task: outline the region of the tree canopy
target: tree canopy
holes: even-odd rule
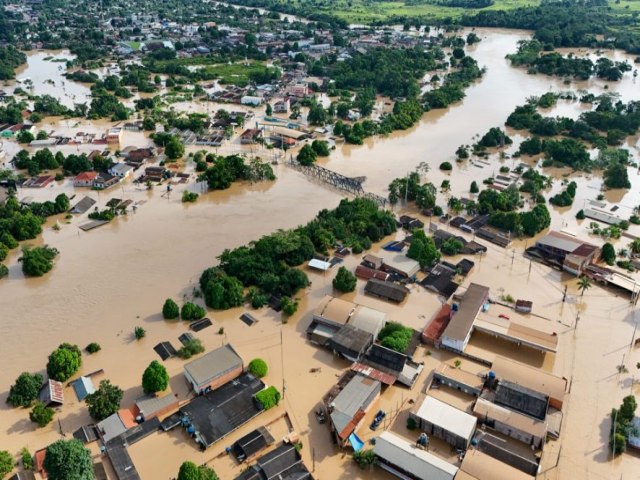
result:
[[[249,363],[248,368],[249,372],[259,379],[267,375],[268,371],[268,367],[266,362],[260,358],[255,358]]]
[[[14,407],[29,407],[38,397],[39,392],[43,384],[43,377],[39,374],[31,374],[27,372],[23,372],[16,380],[14,384],[10,387],[9,394],[6,401]]]
[[[168,298],[165,302],[163,306],[162,313],[164,319],[174,319],[179,317],[180,311],[178,305],[172,299]]]
[[[145,370],[142,377],[142,385],[144,392],[148,394],[151,393],[162,392],[168,387],[169,381],[169,376],[165,367],[155,360],[150,363],[150,364]]]
[[[81,352],[78,346],[67,343],[63,343],[54,351],[49,356],[47,367],[47,374],[51,379],[63,382],[67,380],[78,371],[82,363]]]
[[[97,421],[103,420],[118,411],[124,392],[118,387],[114,385],[113,386],[109,380],[101,380],[99,387],[95,392],[90,394],[85,398],[91,417]]]
[[[333,281],[333,287],[337,290],[344,293],[354,291],[356,286],[357,281],[355,275],[349,271],[346,267],[342,266],[338,269],[338,271]]]
[[[47,447],[43,466],[47,472],[50,480],[94,480],[93,463],[91,453],[79,440],[73,439],[71,440],[58,440]]]

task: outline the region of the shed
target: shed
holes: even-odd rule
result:
[[[212,323],[210,319],[206,318],[203,319],[194,321],[190,323],[189,328],[194,331],[198,332],[212,325]]]
[[[308,262],[308,266],[313,269],[324,271],[328,271],[332,266],[331,262],[328,262],[317,259],[312,259]]]
[[[390,282],[386,282],[373,278],[367,281],[365,288],[365,293],[389,300],[398,303],[402,302],[410,292],[409,288]]]
[[[410,416],[415,419],[418,427],[429,435],[443,440],[458,449],[466,449],[469,445],[476,427],[477,419],[473,416],[466,413],[433,397],[427,396],[417,410],[411,412]]]
[[[133,415],[130,410],[122,409],[103,420],[96,425],[98,431],[101,436],[104,443],[107,444],[113,439],[125,433],[130,428],[134,427],[136,424]]]
[[[362,264],[364,266],[375,270],[379,270],[382,267],[383,263],[383,259],[377,256],[371,255],[372,254],[368,254],[363,257]]]
[[[484,380],[478,375],[466,371],[459,368],[455,368],[443,362],[434,372],[434,380],[449,387],[477,397],[481,394],[484,384]]]
[[[64,402],[64,389],[62,383],[51,379],[49,379],[45,384],[40,391],[39,396],[39,400],[43,403],[48,406],[53,405],[62,405]]]
[[[73,433],[73,437],[78,440],[80,440],[83,444],[87,444],[96,441],[99,437],[96,425],[84,425],[78,429]]]
[[[473,408],[473,414],[483,423],[504,435],[508,436],[528,445],[532,445],[536,448],[541,448],[542,444],[546,437],[547,429],[545,422],[533,418],[495,404],[483,398],[479,398]]]
[[[460,467],[460,473],[456,479],[465,480],[533,480],[533,477],[525,473],[475,449],[469,449],[466,453],[463,461]]]
[[[389,280],[390,274],[382,271],[373,269],[368,267],[364,265],[358,265],[355,270],[355,276],[361,279],[368,280],[374,278],[384,281]]]
[[[235,351],[232,346],[227,344],[212,351],[184,366],[184,373],[187,380],[192,386],[194,390],[197,394],[207,391],[212,390],[230,381],[239,376],[243,370],[243,362],[241,358]]]
[[[400,479],[433,480],[453,480],[458,471],[457,467],[390,432],[386,431],[377,437],[373,451],[378,461],[377,465]]]
[[[152,349],[161,357],[161,359],[164,361],[171,357],[176,355],[177,352],[170,342],[162,342],[158,344]]]
[[[77,397],[80,402],[85,399],[88,394],[95,393],[96,389],[91,378],[86,376],[82,376],[75,380],[72,384]]]

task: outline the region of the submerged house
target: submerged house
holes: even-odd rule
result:
[[[185,377],[192,387],[195,393],[200,394],[213,390],[241,375],[243,371],[243,360],[235,351],[231,345],[224,345],[185,365],[184,370]]]

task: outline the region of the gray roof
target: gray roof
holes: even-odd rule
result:
[[[349,324],[345,325],[330,339],[328,344],[330,348],[339,352],[348,357],[357,357],[373,343],[373,335],[370,333],[355,327]]]
[[[367,406],[371,403],[376,394],[380,392],[381,386],[380,382],[358,374],[356,374],[335,398],[332,402],[333,410],[330,415],[333,423],[338,433],[342,432],[360,409],[365,410]]]
[[[378,310],[362,306],[357,307],[349,321],[349,325],[370,333],[375,337],[377,336],[384,326],[387,320],[387,314]]]
[[[118,413],[115,413],[100,422],[96,425],[102,434],[103,440],[105,444],[109,442],[112,439],[124,433],[127,429],[120,417]]]
[[[458,471],[457,467],[434,455],[417,447],[413,444],[390,432],[383,432],[376,440],[374,451],[375,455],[387,463],[400,468],[414,477],[419,480],[452,480]]]
[[[442,336],[457,340],[464,341],[467,337],[472,327],[473,323],[483,304],[486,300],[489,294],[489,287],[471,283],[463,297],[459,309],[453,316]]]
[[[422,404],[416,412],[416,416],[426,421],[435,426],[439,427],[464,439],[470,440],[475,430],[477,421],[476,417],[456,408],[433,397],[427,396]]]
[[[136,400],[136,405],[144,418],[148,418],[173,405],[177,410],[178,404],[178,400],[170,390],[168,393],[160,397],[153,395],[147,395]]]
[[[242,360],[230,345],[225,345],[187,364],[184,366],[185,372],[189,374],[193,380],[199,384],[204,384],[220,376],[226,372],[243,366]]]
[[[561,250],[568,253],[572,252],[584,243],[580,241],[567,235],[561,234],[557,232],[550,232],[550,233],[541,238],[536,242],[537,244],[556,249]]]

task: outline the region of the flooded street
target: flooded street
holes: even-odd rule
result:
[[[32,452],[59,438],[59,428],[67,434],[90,421],[83,404],[78,403],[71,388],[65,388],[66,405],[50,425],[36,431],[25,410],[10,409],[5,402],[10,384],[22,371],[43,371],[49,353],[63,341],[85,346],[90,342],[100,342],[103,351],[83,358],[82,373],[104,368],[106,377],[125,390],[124,407],[143,393],[139,383],[144,369],[157,356],[151,347],[164,340],[176,344],[178,336],[188,330],[185,323],[164,321],[160,313],[164,300],[190,298],[202,270],[214,264],[219,253],[274,231],[306,223],[322,208],[335,208],[343,194],[313,182],[286,165],[278,165],[276,182],[234,185],[230,190],[203,194],[194,205],[181,202],[181,185],[167,199],[161,186],[152,191],[139,190],[130,182],[103,192],[76,189],[77,200],[88,194],[102,209],[109,198],[131,199],[141,205],[136,212],[114,220],[110,225],[85,233],[76,228],[87,221],[86,214],[72,219],[50,218],[36,243],[46,243],[61,251],[53,270],[41,279],[25,279],[18,262],[19,252],[14,250],[8,259],[9,277],[0,282],[0,335],[2,339],[0,383],[0,433],[4,450],[17,451],[26,445]],[[518,359],[571,379],[571,391],[562,428],[562,447],[558,468],[550,468],[542,479],[638,478],[636,458],[627,454],[610,463],[607,457],[608,414],[633,387],[633,378],[640,355],[628,347],[636,322],[636,313],[626,298],[594,286],[580,299],[575,279],[524,259],[521,254],[532,239],[504,250],[492,245],[466,281],[490,285],[494,296],[504,293],[533,300],[535,313],[546,318],[531,321],[559,335],[558,355],[535,358],[524,353]],[[205,452],[200,452],[182,430],[156,434],[129,449],[142,479],[171,479],[184,459],[211,463],[225,480],[239,474],[242,467],[227,465],[228,459],[213,459],[236,439],[263,422],[274,421],[274,433],[282,430],[276,418],[286,410],[295,429],[302,434],[304,461],[318,479],[390,479],[381,469],[365,472],[331,444],[326,427],[318,425],[312,410],[349,364],[306,342],[304,333],[315,305],[326,294],[331,294],[333,273],[322,275],[307,271],[313,287],[302,293],[299,312],[283,326],[278,313],[264,309],[254,314],[260,321],[251,328],[238,320],[244,309],[208,313],[215,325],[197,334],[208,350],[230,342],[246,362],[259,355],[271,366],[265,383],[287,388],[281,407],[266,413]],[[491,127],[502,126],[509,113],[529,97],[551,91],[587,89],[593,93],[616,92],[624,102],[638,98],[638,86],[628,71],[621,82],[607,83],[596,79],[564,85],[561,79],[529,74],[510,66],[504,55],[516,51],[517,42],[528,37],[525,32],[479,30],[482,41],[469,52],[487,72],[481,81],[469,88],[465,99],[449,109],[428,112],[415,128],[383,138],[367,139],[364,146],[340,145],[322,165],[348,176],[366,176],[365,190],[386,196],[388,182],[413,170],[421,162],[428,162],[432,170],[422,178],[439,186],[443,179],[451,178],[451,195],[468,197],[469,184],[496,174],[502,162],[511,168],[528,159],[489,159],[490,165],[454,162],[454,152],[460,144],[470,144]],[[421,330],[440,304],[436,296],[414,284],[408,303],[400,307],[363,295],[364,282],[359,281],[356,292],[343,297],[388,312],[390,318]],[[577,222],[574,214],[599,193],[602,181],[599,174],[578,174],[575,205],[561,209],[550,206],[553,229],[567,228],[585,238],[588,221]],[[417,398],[437,360],[449,360],[452,354],[419,350],[418,359],[427,364],[413,391],[393,387],[383,394],[380,406],[399,415],[393,429],[407,436],[403,423],[410,398]],[[88,87],[66,81],[66,96],[36,73],[50,52],[29,55],[29,65],[18,72],[18,78],[32,77],[35,94],[56,94],[68,107],[89,93]],[[630,171],[631,190],[607,192],[606,200],[619,202],[627,217],[640,201],[640,175]],[[165,363],[180,401],[188,398],[180,359],[170,359]],[[18,198],[52,199],[62,191],[72,192],[69,180],[43,190],[20,189]],[[561,101],[548,114],[576,117],[586,107],[578,102]],[[125,145],[145,145],[150,142],[143,134],[125,133]],[[104,131],[110,122],[82,122],[83,131]],[[63,147],[64,154],[100,148],[83,145]],[[508,130],[515,143],[505,150],[513,154],[524,137]],[[44,123],[46,130],[73,129],[64,122]],[[135,326],[145,327],[147,337],[137,342],[132,334]],[[445,160],[455,164],[452,173],[442,173],[437,166]],[[346,266],[352,270],[361,259],[361,255],[347,258]],[[630,373],[616,374],[622,355]],[[638,162],[637,137],[627,145]],[[479,350],[488,347],[481,337],[471,341]],[[4,142],[10,155],[20,148],[13,142]],[[569,301],[562,303],[562,290],[568,285]],[[558,452],[558,442],[550,442],[548,450]],[[365,424],[362,439],[373,436]],[[176,104],[176,109],[192,110],[188,104]],[[554,177],[561,178],[567,171],[553,170]],[[640,234],[640,226],[631,226],[630,233]],[[629,239],[621,239],[615,247],[625,246]],[[57,219],[61,228],[55,232],[52,227]],[[557,180],[552,192],[563,189]]]

